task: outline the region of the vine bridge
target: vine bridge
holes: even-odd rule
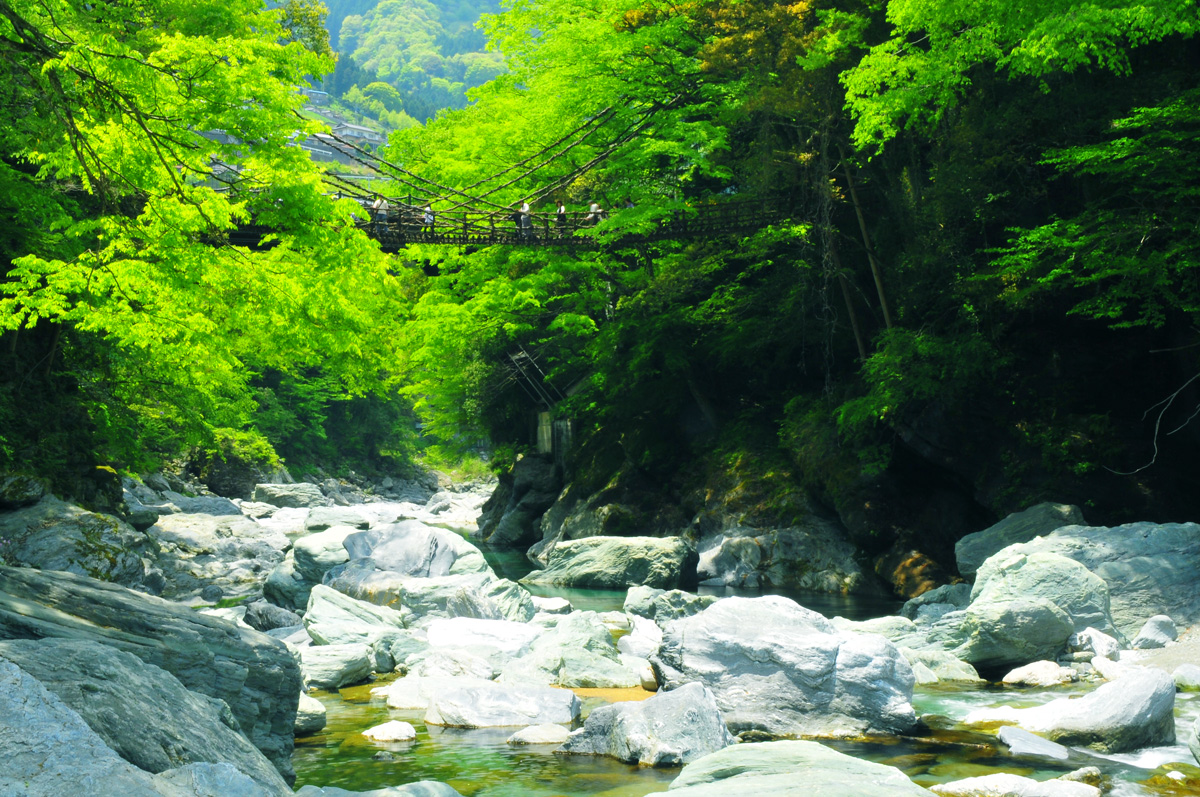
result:
[[[334,196],[356,200],[362,209],[357,225],[380,243],[383,252],[395,253],[412,244],[540,246],[598,248],[614,244],[629,245],[658,240],[699,238],[751,232],[797,215],[790,196],[776,195],[759,198],[720,198],[685,204],[673,201],[656,213],[626,214],[631,205],[582,211],[522,212],[517,203],[505,205],[488,198],[533,176],[588,139],[615,117],[609,108],[528,157],[460,190],[436,183],[338,136],[322,135],[322,146],[332,146],[377,177],[396,182],[410,190],[405,198],[365,190],[342,175],[330,173],[324,178]],[[621,146],[632,141],[649,123],[647,117],[625,128],[599,147],[599,154],[526,195],[529,205],[544,205]],[[251,248],[270,247],[261,240],[273,230],[263,225],[247,224],[229,234],[230,243]],[[504,178],[503,182],[487,189],[483,187]]]

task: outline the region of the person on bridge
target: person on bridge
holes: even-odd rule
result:
[[[378,196],[371,205],[372,212],[371,213],[375,235],[378,234],[381,221],[385,226],[387,221],[389,212],[389,204],[384,196]]]
[[[556,215],[556,226],[559,239],[560,238],[566,237],[568,222],[566,207],[564,202],[560,200],[557,204]]]
[[[588,226],[595,226],[604,216],[604,212],[598,202],[591,202],[586,220]]]
[[[435,213],[432,209],[431,204],[427,204],[424,209],[422,220],[422,231],[433,234],[434,230]]]
[[[527,198],[520,208],[520,223],[521,237],[528,238],[532,236],[532,228],[531,209]]]

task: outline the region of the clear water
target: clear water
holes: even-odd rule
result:
[[[314,695],[326,705],[328,724],[320,735],[298,740],[293,760],[298,776],[297,787],[310,784],[361,791],[423,780],[445,781],[467,797],[635,797],[665,791],[679,769],[656,769],[625,765],[604,757],[556,755],[552,746],[508,746],[505,741],[515,729],[459,730],[424,726],[423,713],[389,710],[382,699],[370,699],[370,685]],[[1086,766],[1096,766],[1113,779],[1112,797],[1200,794],[1200,771],[1184,742],[1200,712],[1200,695],[1180,694],[1176,706],[1178,744],[1115,756],[1101,756],[1079,748],[1066,763],[1009,757],[993,735],[963,728],[959,723],[971,710],[997,705],[1028,706],[1088,691],[1089,687],[1073,685],[1055,689],[1023,690],[994,686],[963,688],[918,688],[912,704],[935,730],[928,736],[825,742],[832,747],[855,757],[895,766],[923,786],[1001,771],[1044,780]],[[864,619],[895,613],[899,603],[885,598],[863,598],[792,592],[786,595],[825,615]],[[576,609],[602,611],[622,609],[625,591],[537,587],[536,595],[566,597]],[[371,742],[360,734],[363,730],[393,719],[407,721],[417,729],[417,742],[396,744]],[[484,552],[497,574],[516,580],[532,569],[522,553],[507,551]],[[1162,766],[1186,771],[1188,780],[1166,779]],[[603,700],[585,699],[585,713]],[[391,753],[393,760],[375,760],[378,753]],[[758,594],[720,590],[717,594]]]

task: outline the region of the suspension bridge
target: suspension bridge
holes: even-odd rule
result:
[[[408,189],[406,196],[391,196],[369,191],[342,176],[330,173],[325,179],[333,195],[356,200],[362,209],[357,225],[378,242],[383,252],[397,253],[411,244],[441,244],[463,246],[515,246],[601,248],[617,243],[630,245],[659,240],[710,237],[752,232],[797,215],[790,197],[777,194],[761,198],[723,197],[688,204],[669,202],[656,213],[638,214],[636,223],[624,225],[625,207],[558,212],[556,202],[554,211],[522,211],[514,204],[504,205],[491,197],[528,180],[590,141],[595,155],[577,159],[573,168],[556,175],[539,188],[523,194],[531,207],[548,205],[550,197],[561,193],[577,179],[648,128],[653,111],[665,106],[655,106],[640,113],[601,143],[592,139],[618,116],[612,108],[606,109],[526,158],[461,189],[441,185],[342,138],[330,135],[322,140],[375,175]],[[262,238],[272,232],[269,227],[248,223],[229,234],[230,243],[255,249],[263,247]]]

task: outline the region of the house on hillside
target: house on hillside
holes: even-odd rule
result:
[[[326,92],[306,87],[300,87],[298,90],[301,95],[305,96],[310,104],[320,106],[328,105],[330,101],[330,95]]]
[[[335,125],[332,130],[333,135],[344,139],[361,141],[372,145],[382,143],[385,139],[383,134],[368,127],[346,123]]]

